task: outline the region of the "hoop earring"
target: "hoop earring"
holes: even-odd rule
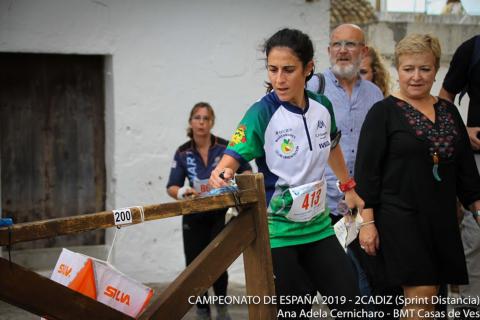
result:
[[[312,78],[315,73],[315,66],[314,64],[312,70],[306,77],[306,81],[307,81]]]

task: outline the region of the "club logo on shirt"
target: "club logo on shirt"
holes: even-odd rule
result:
[[[287,155],[291,154],[294,150],[295,145],[293,143],[290,139],[284,139],[281,145],[281,150],[283,154]]]
[[[240,143],[244,143],[247,141],[246,138],[246,126],[242,124],[238,126],[235,132],[232,136],[228,145],[232,147]]]
[[[327,137],[327,133],[326,126],[323,120],[318,120],[317,123],[315,135],[315,137],[320,139],[324,139]]]
[[[290,129],[286,129],[284,130],[276,131],[277,136],[275,140],[276,145],[278,146],[275,151],[277,155],[285,159],[289,159],[293,157],[298,153],[299,147],[295,143],[295,135],[291,133],[294,130]]]

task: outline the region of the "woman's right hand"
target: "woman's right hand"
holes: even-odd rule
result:
[[[233,179],[235,173],[238,169],[240,165],[236,159],[231,156],[224,154],[222,158],[218,164],[215,168],[211,173],[209,180],[209,185],[213,188],[218,188],[228,186],[229,180]]]
[[[228,183],[229,180],[233,179],[234,175],[234,171],[230,168],[224,167],[226,168],[220,168],[217,166],[212,172],[210,177],[209,180],[209,185],[213,188],[218,188],[226,186],[230,185]]]

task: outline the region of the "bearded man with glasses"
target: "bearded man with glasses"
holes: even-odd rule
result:
[[[341,24],[332,31],[328,48],[329,57],[331,66],[323,72],[324,86],[323,94],[332,102],[337,126],[341,132],[340,146],[343,151],[349,175],[354,177],[354,167],[360,130],[367,113],[374,103],[383,99],[383,95],[380,89],[370,81],[362,80],[359,74],[362,59],[367,53],[368,49],[365,43],[365,36],[363,31],[359,26],[352,24]],[[330,210],[330,216],[333,224],[340,220],[345,212],[341,212],[339,204],[344,196],[337,186],[337,178],[328,166],[326,170],[327,192],[327,204]],[[357,269],[361,294],[367,296],[371,294],[370,286],[365,273],[358,262],[355,254],[349,248],[348,253]],[[307,84],[307,90],[318,93],[321,86],[319,77],[312,77]],[[366,218],[362,227],[368,229],[371,225]],[[351,246],[359,246],[356,240]],[[367,218],[373,221],[373,216]]]

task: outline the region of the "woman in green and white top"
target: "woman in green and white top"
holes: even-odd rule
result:
[[[259,170],[264,174],[268,208],[268,220],[277,295],[284,296],[314,294],[318,291],[324,296],[342,298],[329,301],[329,308],[339,310],[353,310],[358,287],[352,266],[334,234],[326,201],[325,167],[329,164],[339,179],[341,189],[345,192],[345,199],[350,208],[363,208],[363,201],[354,191],[355,182],[348,175],[342,152],[338,143],[341,134],[336,128],[332,105],[325,96],[315,94],[304,89],[306,81],[312,76],[314,68],[313,57],[313,45],[308,35],[297,30],[283,29],[271,36],[264,45],[270,90],[264,97],[251,106],[241,121],[231,139],[223,157],[210,177],[209,184],[213,187],[225,186],[227,180],[232,178],[240,164],[255,159]],[[298,304],[279,304],[279,317],[306,318],[311,305],[307,302]],[[355,317],[354,312],[343,318]]]

